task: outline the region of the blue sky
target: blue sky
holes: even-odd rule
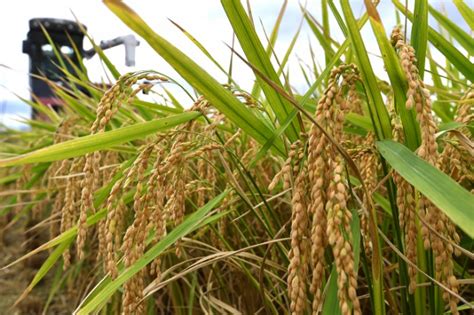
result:
[[[73,19],[71,9],[81,22],[87,26],[90,33],[97,41],[131,33],[100,1],[47,0],[43,1],[18,0],[12,1],[0,11],[0,29],[5,30],[2,34],[2,49],[0,53],[0,122],[15,126],[16,116],[28,116],[29,108],[17,104],[11,105],[16,98],[13,93],[28,97],[28,57],[21,52],[21,41],[26,38],[29,19],[35,17],[51,17]],[[232,31],[219,1],[213,0],[190,1],[186,0],[162,1],[147,1],[134,0],[126,2],[140,14],[150,25],[157,32],[193,58],[209,72],[224,82],[225,78],[213,64],[175,27],[169,22],[168,17],[185,28],[192,34],[226,67],[231,53],[224,43],[230,44],[232,37]],[[124,51],[122,47],[109,50],[108,54],[121,72],[145,69],[154,69],[176,77],[175,72],[141,39],[141,45],[137,48],[135,68],[127,68],[124,64]],[[298,69],[300,60],[304,60],[306,64],[311,64],[308,43],[309,39],[318,56],[322,56],[322,50],[312,36],[309,28],[305,25],[289,64],[292,84],[300,92],[304,92],[307,87],[303,77]],[[279,38],[275,50],[281,57],[296,31],[301,18],[300,1],[289,0],[287,10],[282,23]],[[253,17],[262,39],[265,39],[261,23],[269,33],[283,1],[267,0],[251,0]],[[396,23],[392,1],[382,0],[378,8],[388,33]],[[237,62],[234,71],[235,78],[243,88],[250,88],[254,79],[250,70],[243,63]],[[468,29],[455,7],[450,1],[430,1],[430,4],[439,9],[443,6],[448,15],[462,27]],[[86,63],[91,77],[95,81],[100,82],[105,78],[103,70],[96,57]],[[368,51],[378,54],[378,49],[368,23],[362,31]],[[320,21],[319,1],[308,1],[307,9]],[[380,77],[386,78],[380,58],[372,56],[372,62]],[[363,13],[365,8],[362,1],[351,1],[352,8],[357,16]],[[331,22],[331,34],[337,40],[344,39],[336,22]],[[318,62],[323,66],[324,58],[319,58]],[[473,0],[465,2],[472,6]],[[413,1],[409,1],[411,9]]]

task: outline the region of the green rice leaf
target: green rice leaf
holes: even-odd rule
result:
[[[451,110],[451,105],[447,102],[441,102],[450,99],[441,93],[437,93],[437,98],[433,102],[432,108],[438,117],[440,117],[443,122],[448,122],[453,120],[454,111]],[[446,88],[443,83],[439,74],[438,67],[436,63],[433,59],[429,53],[429,61],[430,69],[434,87],[439,90],[445,90]]]
[[[319,86],[324,82],[324,78],[328,76],[333,67],[337,64],[344,53],[348,48],[350,46],[351,42],[348,37],[340,46],[338,50],[335,54],[333,58],[326,66],[326,67],[317,78],[316,80],[310,87],[303,97],[302,101],[300,102],[303,107],[306,103]],[[361,29],[363,25],[367,22],[368,18],[368,14],[364,14],[357,23],[357,30]],[[328,2],[332,4],[332,1]]]
[[[460,27],[446,16],[431,6],[429,6],[429,11],[432,16],[439,22],[442,27],[448,31],[451,36],[467,51],[469,55],[474,55],[474,39]],[[417,18],[416,15],[415,13],[415,18]],[[417,25],[418,23],[414,24]]]
[[[357,57],[359,69],[362,77],[363,82],[368,99],[368,106],[375,132],[378,139],[390,139],[392,136],[390,119],[382,98],[378,84],[361,35],[348,0],[341,0],[342,9],[345,19],[354,51]]]
[[[378,44],[381,51],[386,70],[393,88],[395,99],[395,107],[401,118],[407,146],[414,151],[420,144],[420,132],[418,123],[417,123],[414,110],[406,110],[406,99],[407,81],[402,70],[399,60],[385,32],[384,26],[375,6],[373,5],[371,1],[366,0],[365,3],[369,17],[370,22]]]
[[[79,23],[81,30],[89,41],[92,46],[97,53],[102,62],[103,62],[114,78],[116,80],[118,80],[121,74],[120,73],[115,66],[105,54],[100,45],[97,45],[93,39],[88,33],[86,29],[83,27],[81,23]]]
[[[473,30],[474,32],[474,10],[470,7],[462,0],[453,0],[453,1],[461,15],[469,26],[472,32]]]
[[[345,117],[346,122],[347,122],[355,126],[362,128],[367,131],[374,131],[369,117],[361,115],[356,113],[350,112]]]
[[[424,74],[426,53],[428,40],[428,0],[415,0],[415,4],[414,15],[417,22],[413,24],[410,42],[415,50],[415,54],[417,59],[417,63],[420,77],[423,78]]]
[[[347,28],[345,24],[344,23],[343,19],[335,5],[333,0],[329,0],[328,3],[329,6],[340,28],[344,35],[345,36],[349,35],[348,34]],[[365,15],[364,13],[365,18],[367,17],[366,13]]]
[[[283,17],[287,8],[288,0],[284,0],[276,20],[269,38],[267,38],[268,41],[267,46],[265,51],[269,58],[271,57],[277,40],[279,31]],[[251,91],[251,95],[258,99],[261,91],[261,87],[258,81],[256,80],[253,86]],[[251,12],[249,12],[249,17],[251,21],[252,25],[254,25],[254,21],[253,21],[251,16]],[[284,60],[280,63],[282,68],[285,62]],[[284,69],[279,69],[278,75],[280,75],[282,70]],[[289,48],[290,51],[293,48]],[[250,11],[250,6],[249,9]]]
[[[420,158],[400,143],[388,140],[377,142],[378,150],[387,161],[399,174],[432,202],[469,236],[474,239],[474,218],[473,214],[474,196],[447,175]]]
[[[267,77],[278,85],[283,88],[277,73],[271,63],[271,61],[240,1],[241,0],[221,0],[222,5],[244,52],[249,62]],[[257,75],[257,80],[280,124],[282,124],[290,114],[292,110],[292,106],[280,94],[267,84]],[[292,143],[299,137],[300,127],[296,118],[285,132],[289,138]]]
[[[330,279],[329,278],[328,288],[325,299],[323,304],[322,315],[340,315],[341,311],[339,305],[337,294],[338,290],[337,285],[337,273],[336,268],[334,265],[331,270]]]
[[[333,57],[335,53],[332,47],[331,46],[331,42],[330,38],[328,39],[324,33],[320,30],[315,18],[305,9],[303,9],[304,18],[310,27],[311,30],[318,40],[318,41],[323,48],[325,53],[326,62],[326,66],[330,61]],[[327,15],[327,10],[326,13]]]
[[[32,163],[45,162],[66,159],[83,155],[92,152],[104,149],[127,142],[138,139],[159,131],[163,131],[196,118],[201,114],[197,112],[187,112],[181,114],[124,127],[101,133],[86,136],[63,142],[56,144],[25,154],[11,158],[0,160],[0,167],[2,167]]]
[[[232,79],[229,74],[219,63],[205,47],[205,46],[198,41],[195,37],[180,25],[175,22],[171,20],[170,20],[172,24],[174,24],[191,42],[207,57],[208,57],[211,62],[218,67],[220,71],[221,71],[232,80]]]

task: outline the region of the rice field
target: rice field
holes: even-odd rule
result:
[[[365,11],[356,19],[350,0],[322,0],[320,22],[302,6],[302,22],[308,24],[325,54],[304,62],[310,66],[291,70],[287,65],[299,32],[280,57],[273,49],[286,5],[285,1],[269,38],[258,37],[257,23],[246,4],[238,0],[220,1],[233,30],[237,48],[229,45],[230,67],[219,64],[191,32],[179,28],[228,78],[227,82],[220,82],[119,0],[105,0],[103,4],[180,74],[176,78],[152,69],[120,74],[104,53],[99,54],[112,79],[108,84],[92,84],[82,63],[77,67],[55,50],[68,83],[60,86],[46,80],[64,105],[57,111],[36,100],[29,103],[37,114],[28,131],[4,130],[0,136],[0,230],[1,268],[0,311],[24,314],[472,314],[474,310],[474,242],[474,152],[473,148],[474,12],[466,1],[452,1],[470,29],[465,30],[426,0],[416,0],[411,7],[394,0],[398,25],[385,25],[375,3],[365,0]],[[232,76],[232,60],[243,61],[256,77],[252,90],[243,90]],[[361,28],[369,29],[375,37],[380,51],[367,51]],[[383,62],[388,82],[378,77],[370,58],[375,53]],[[309,84],[303,95],[292,88],[291,77],[304,76]],[[334,19],[346,37],[341,43],[333,40],[329,25]],[[169,84],[183,91],[190,101],[183,103],[166,88]],[[142,99],[143,93],[157,93],[167,100],[161,103]],[[444,57],[433,59],[434,52]]]

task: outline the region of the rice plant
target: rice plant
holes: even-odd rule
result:
[[[178,26],[227,76],[227,82],[219,82],[198,64],[149,27],[131,8],[119,0],[104,0],[105,5],[144,40],[181,76],[175,79],[154,69],[120,74],[103,53],[99,54],[113,77],[109,85],[92,84],[83,68],[61,67],[69,83],[59,86],[47,81],[64,104],[58,112],[39,102],[29,102],[42,118],[29,121],[30,131],[5,130],[2,134],[0,234],[5,252],[2,274],[19,272],[37,256],[40,260],[24,291],[9,305],[25,314],[274,314],[468,314],[474,310],[473,272],[474,202],[473,112],[474,46],[471,36],[428,2],[416,0],[412,9],[394,0],[399,23],[388,35],[375,3],[365,0],[365,13],[357,20],[349,1],[321,1],[322,22],[302,7],[300,12],[326,54],[310,68],[302,67],[290,75],[286,64],[294,46],[289,46],[282,59],[272,50],[278,35],[272,35],[267,42],[258,36],[249,10],[238,0],[220,1],[244,54],[229,48],[229,54],[245,63],[256,76],[252,91],[243,90],[230,74],[191,34]],[[464,1],[453,1],[473,34],[474,12]],[[380,51],[368,53],[360,29],[371,27]],[[378,78],[368,55],[380,53],[389,81]],[[289,78],[304,74],[309,86],[304,95],[293,89]],[[328,21],[334,18],[347,38],[341,43],[332,39]],[[24,248],[8,249],[8,236],[22,237]],[[185,105],[167,86],[181,90],[190,100]],[[143,100],[142,93],[157,93],[163,103]],[[431,15],[450,37],[447,37],[427,23]],[[434,50],[443,55],[445,64],[431,57]],[[407,22],[415,20],[408,35]],[[272,34],[278,34],[279,17]]]

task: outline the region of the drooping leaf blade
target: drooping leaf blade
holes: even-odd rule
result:
[[[150,134],[168,129],[196,118],[201,114],[197,112],[188,112],[167,117],[112,130],[101,133],[86,136],[63,142],[56,144],[25,154],[11,158],[0,160],[0,167],[2,167],[32,163],[45,162],[66,159],[83,155],[88,153],[107,148],[144,137]]]
[[[378,150],[387,161],[399,174],[432,202],[469,236],[474,239],[474,195],[469,192],[457,183],[450,177],[420,158],[403,145],[393,141],[386,140],[377,142]]]

